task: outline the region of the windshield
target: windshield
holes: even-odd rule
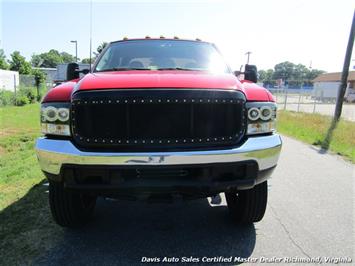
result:
[[[139,70],[193,70],[214,72],[229,72],[229,69],[217,49],[212,44],[203,42],[194,41],[172,40],[134,40],[128,41],[111,43],[97,63],[94,71],[98,72],[101,71]]]

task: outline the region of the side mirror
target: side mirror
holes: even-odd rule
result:
[[[257,71],[257,67],[255,65],[251,65],[247,64],[245,66],[244,79],[247,80],[248,80],[255,83],[257,82],[257,78],[258,74]]]
[[[79,78],[79,74],[78,69],[79,71],[79,65],[76,63],[69,63],[68,65],[67,63],[66,75],[66,79],[67,81]]]
[[[79,73],[83,73],[85,75],[89,73],[91,71],[88,69],[83,69],[79,71]]]
[[[80,65],[80,66],[76,63],[70,63],[66,65],[66,79],[67,81],[79,78],[81,77],[80,75],[81,73],[85,75],[89,73],[90,71],[90,70],[85,68],[83,69],[79,69],[87,66]]]

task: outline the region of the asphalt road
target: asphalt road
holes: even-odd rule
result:
[[[140,263],[143,257],[194,257],[198,258],[219,256],[230,257],[251,257],[260,260],[261,256],[271,259],[275,257],[307,258],[324,257],[351,257],[354,261],[354,184],[355,170],[354,166],[335,155],[324,154],[315,148],[284,136],[284,145],[279,164],[269,183],[269,199],[268,208],[263,221],[252,226],[236,226],[229,219],[227,210],[223,197],[221,203],[211,206],[207,200],[192,201],[185,203],[163,204],[153,204],[133,202],[99,200],[94,221],[82,231],[65,231],[62,242],[36,260],[34,264],[47,265],[135,265]]]

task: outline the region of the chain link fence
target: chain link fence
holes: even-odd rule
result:
[[[267,88],[273,95],[278,105],[279,110],[286,110],[298,112],[315,113],[332,116],[334,115],[335,107],[337,96],[337,89],[330,94],[329,93],[325,93],[321,90],[310,88],[303,89],[302,87],[298,89],[293,89],[285,87],[279,88]],[[355,121],[355,103],[351,98],[348,102],[344,102],[342,116],[345,120]]]
[[[35,85],[35,77],[32,75],[26,75],[20,74],[19,77],[19,82],[20,86],[27,87],[34,87]]]

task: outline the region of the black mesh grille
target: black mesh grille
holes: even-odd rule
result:
[[[236,145],[244,135],[245,127],[245,98],[243,93],[236,91],[212,90],[158,90],[149,89],[145,90],[108,90],[76,92],[73,96],[71,117],[74,140],[78,146],[91,150],[98,149],[121,151],[168,150],[186,150]]]

